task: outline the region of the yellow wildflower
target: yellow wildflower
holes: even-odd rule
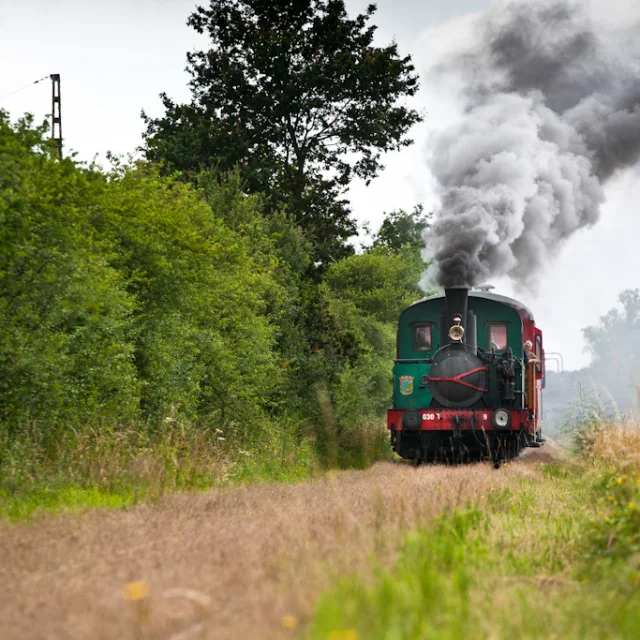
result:
[[[136,619],[139,624],[146,624],[149,622],[151,613],[151,606],[149,597],[150,591],[148,584],[144,581],[134,581],[126,584],[124,588],[124,596],[133,603]]]
[[[628,505],[628,509],[633,510],[635,509],[635,503],[631,502]]]
[[[358,640],[358,635],[356,630],[345,630],[343,631],[332,631],[329,635],[329,640]]]
[[[137,601],[145,599],[149,596],[149,587],[145,581],[134,581],[126,584],[124,588],[124,592],[125,598],[131,601]]]
[[[282,618],[281,623],[282,627],[286,629],[293,629],[296,627],[297,623],[297,619],[293,616],[287,615]]]

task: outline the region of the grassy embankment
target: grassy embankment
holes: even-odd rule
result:
[[[391,569],[374,566],[369,578],[356,577],[345,580],[320,600],[308,635],[312,639],[341,638],[359,639],[497,638],[640,638],[640,427],[627,428],[611,425],[582,440],[583,450],[579,459],[542,466],[540,471],[516,480],[511,489],[489,494],[484,507],[469,505],[466,509],[441,516],[433,526],[406,534],[398,558]]]
[[[328,451],[321,452],[313,435],[295,437],[289,425],[274,425],[263,431],[260,443],[242,442],[240,433],[199,429],[169,416],[154,436],[148,429],[132,425],[117,429],[86,429],[81,432],[70,431],[65,437],[54,442],[43,442],[36,430],[13,441],[6,433],[0,445],[0,517],[12,521],[30,519],[36,512],[101,508],[129,508],[143,501],[153,501],[172,491],[202,491],[212,487],[261,482],[296,482],[318,476],[333,468],[365,468],[374,462],[389,456],[386,430],[380,425],[368,425],[341,435],[328,432]],[[349,447],[340,442],[340,438],[349,440]]]

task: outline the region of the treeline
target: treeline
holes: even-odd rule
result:
[[[68,468],[101,487],[123,467],[148,468],[142,451],[159,461],[163,479],[169,468],[179,486],[195,482],[194,458],[207,470],[220,461],[211,451],[225,450],[232,460],[255,459],[259,450],[271,461],[278,449],[281,466],[312,455],[316,465],[365,464],[385,436],[381,418],[390,401],[396,320],[401,309],[419,296],[421,233],[428,221],[422,210],[390,212],[368,248],[355,252],[353,242],[357,229],[346,195],[352,178],[371,180],[381,171],[383,154],[412,143],[406,133],[422,117],[405,104],[419,86],[409,57],[400,57],[396,44],[374,46],[373,6],[351,19],[342,0],[214,0],[193,12],[188,24],[211,40],[209,50],[188,54],[192,101],[179,105],[163,94],[164,115],[154,120],[145,115],[143,160],[104,169],[56,157],[45,130],[27,117],[14,123],[0,111],[0,494]]]
[[[0,116],[0,420],[6,443],[35,428],[41,441],[55,446],[62,434],[81,429],[144,424],[149,431],[170,429],[169,416],[186,418],[203,430],[221,431],[243,448],[272,438],[271,430],[289,428],[298,438],[315,435],[321,455],[329,455],[323,439],[329,421],[345,447],[359,447],[359,430],[383,414],[390,397],[391,369],[395,345],[395,322],[401,309],[420,295],[416,285],[423,267],[420,257],[421,218],[399,212],[389,216],[371,248],[332,263],[320,277],[312,264],[312,247],[301,228],[284,212],[265,213],[264,197],[243,193],[237,173],[221,176],[205,172],[198,176],[197,187],[159,174],[155,167],[143,163],[103,170],[56,158],[44,131],[25,118],[12,127],[6,114]]]
[[[597,424],[609,419],[617,418],[636,419],[639,413],[640,393],[639,379],[640,373],[640,289],[628,289],[621,292],[618,297],[619,307],[609,310],[596,325],[586,327],[582,331],[587,349],[592,359],[589,365],[579,370],[560,372],[548,371],[545,395],[545,422],[551,427],[562,432],[572,432],[576,424]]]

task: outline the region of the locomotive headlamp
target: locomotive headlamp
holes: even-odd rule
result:
[[[454,324],[450,329],[448,334],[450,339],[453,341],[462,341],[464,334],[464,328],[459,324]]]
[[[493,413],[492,420],[494,428],[499,429],[505,429],[509,427],[511,423],[511,415],[508,410],[502,409],[498,409]]]

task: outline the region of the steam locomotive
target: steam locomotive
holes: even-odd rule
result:
[[[403,311],[399,319],[394,377],[393,408],[387,412],[393,450],[402,457],[415,461],[492,459],[497,462],[517,456],[526,446],[541,447],[541,392],[544,387],[544,354],[541,330],[535,324],[532,313],[520,302],[491,292],[492,287],[485,286],[474,290],[463,288],[445,288],[445,293],[420,300]],[[531,341],[538,362],[530,362],[522,344]]]

